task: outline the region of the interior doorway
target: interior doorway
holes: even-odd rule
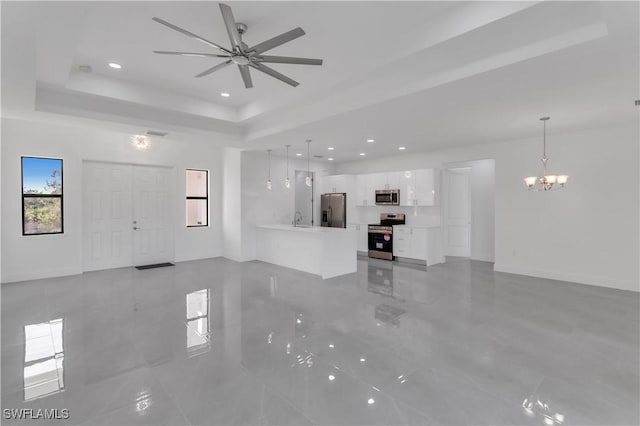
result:
[[[471,257],[471,200],[470,181],[471,167],[446,168],[445,175],[446,198],[445,207],[445,230],[444,234],[445,246],[445,256]]]
[[[83,167],[83,270],[87,271],[170,262],[174,261],[174,247],[172,221],[172,168],[166,167],[85,161]]]

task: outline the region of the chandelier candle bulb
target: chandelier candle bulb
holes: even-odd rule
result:
[[[524,180],[526,184],[529,188],[531,188],[536,184],[537,178],[536,176],[531,176],[533,177],[528,177],[524,178]]]

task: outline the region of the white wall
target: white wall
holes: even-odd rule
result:
[[[397,156],[338,164],[334,173],[362,173],[441,166],[446,163],[491,158],[495,159],[495,270],[630,290],[639,291],[639,190],[639,130],[635,124],[597,129],[561,134],[548,133],[549,171],[558,173],[562,172],[571,175],[566,189],[547,193],[535,193],[525,190],[522,177],[540,173],[541,138],[535,138],[421,153],[408,153]]]
[[[230,259],[238,261],[242,261],[242,206],[241,201],[242,187],[241,182],[242,178],[241,167],[241,150],[233,148],[226,148],[223,150],[222,161],[223,186],[222,195],[222,222],[224,249],[223,248],[224,256]]]
[[[307,159],[289,158],[289,176],[291,180],[291,188],[286,190],[284,183],[286,176],[286,158],[273,156],[271,160],[271,171],[272,189],[268,191],[266,184],[268,169],[268,157],[266,151],[243,151],[242,159],[242,260],[251,260],[256,258],[256,239],[255,226],[262,224],[288,224],[293,222],[295,210],[294,205],[294,194],[295,170],[307,170]],[[328,164],[315,161],[311,161],[310,166],[311,171],[315,173],[314,190],[314,215],[315,225],[319,226],[320,212],[319,191],[322,177],[327,175],[331,169]]]
[[[171,166],[175,168],[175,199],[173,203],[174,214],[175,260],[180,261],[218,256],[222,255],[221,208],[221,182],[220,149],[205,143],[174,141],[169,138],[155,138],[151,147],[146,151],[138,151],[132,145],[128,134],[60,126],[4,118],[2,122],[2,244],[2,282],[6,282],[82,273],[82,160],[93,160]],[[64,209],[65,231],[64,235],[21,236],[21,192],[20,155],[44,156],[64,158]],[[210,226],[205,228],[185,228],[185,168],[209,169],[210,173]]]

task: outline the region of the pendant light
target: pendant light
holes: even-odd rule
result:
[[[291,145],[286,145],[286,173],[285,186],[288,190],[290,188],[289,169],[289,149]]]
[[[542,177],[533,176],[525,177],[524,180],[528,189],[532,191],[550,191],[564,188],[568,180],[569,176],[567,175],[547,175],[547,168],[548,158],[546,155],[546,123],[551,117],[543,117],[539,119],[543,122],[543,156],[541,159],[543,166],[543,170]]]
[[[271,149],[269,149],[267,150],[268,154],[268,172],[267,189],[270,190],[272,189],[272,183],[270,178],[271,164]]]
[[[311,139],[307,139],[306,141],[308,148],[307,158],[308,162],[308,167],[307,176],[305,180],[305,184],[309,187],[313,186],[312,185],[312,181],[310,173],[310,144],[312,141]]]

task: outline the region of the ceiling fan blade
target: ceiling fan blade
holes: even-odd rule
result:
[[[264,63],[276,63],[291,64],[314,65],[322,65],[323,61],[322,59],[301,58],[297,57],[270,56],[265,55],[255,56],[252,58],[259,62]]]
[[[212,67],[195,76],[197,78],[199,78],[213,73],[231,64],[233,62],[230,60],[223,62]]]
[[[242,41],[240,36],[238,32],[236,22],[233,15],[231,7],[225,4],[221,3],[219,5],[226,28],[232,46],[237,50],[241,50],[242,45]]]
[[[203,57],[210,57],[227,58],[231,56],[227,55],[223,55],[207,53],[188,52],[166,51],[158,51],[154,50],[153,53],[167,55],[178,55],[182,56]]]
[[[255,68],[281,81],[294,87],[298,86],[299,83],[292,79],[259,62],[252,62],[250,65]]]
[[[246,65],[238,65],[238,68],[240,72],[244,82],[245,86],[245,88],[252,88],[253,86],[252,79],[250,73],[249,67]]]
[[[183,34],[189,37],[199,41],[208,45],[224,52],[230,55],[234,53],[216,44],[193,33],[168,22],[159,18],[153,16],[152,20],[161,24],[167,27]]]
[[[256,45],[247,50],[257,53],[261,53],[274,48],[295,39],[305,35],[305,32],[299,27],[279,35]]]

